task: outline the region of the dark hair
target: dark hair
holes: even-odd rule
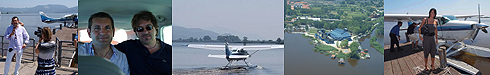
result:
[[[19,20],[20,20],[17,16],[13,16],[15,17],[12,17],[12,20],[16,18]]]
[[[12,17],[11,22],[12,25],[13,23],[13,21],[16,17],[19,21],[19,18],[17,16],[13,16],[15,17]]]
[[[90,16],[88,25],[89,31],[91,29],[92,23],[92,19],[95,18],[109,18],[111,21],[112,29],[114,29],[114,21],[112,17],[107,13],[103,12],[99,12],[97,13],[96,13]]]
[[[138,13],[133,16],[131,23],[133,30],[134,31],[136,31],[136,29],[141,20],[151,21],[151,24],[152,22],[154,29],[155,27],[157,34],[158,32],[158,28],[160,28],[157,23],[156,17],[150,12],[148,11],[142,11]]]
[[[433,17],[434,19],[437,14],[437,12],[435,8],[431,8],[429,11],[429,17],[427,18],[430,18],[430,12],[433,10],[435,14],[434,15]]]
[[[401,25],[403,23],[400,21],[398,21],[398,25]]]

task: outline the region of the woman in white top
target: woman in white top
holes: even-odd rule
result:
[[[53,34],[52,33],[50,28],[48,27],[44,27],[41,32],[41,36],[38,43],[36,47],[36,53],[38,53],[38,66],[35,74],[38,75],[55,75],[55,62],[53,57],[56,50],[57,46],[54,41],[51,41],[52,38],[51,38]]]

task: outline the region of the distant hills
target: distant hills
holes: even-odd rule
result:
[[[64,5],[54,4],[50,4],[46,5],[38,5],[34,7],[19,8],[5,7],[0,7],[0,12],[1,10],[2,14],[9,13],[39,13],[37,12],[42,11],[46,13],[77,13],[78,11],[78,6],[73,7],[69,8],[68,7]]]
[[[180,38],[183,39],[187,39],[191,37],[196,38],[202,38],[207,35],[211,37],[212,40],[216,40],[218,35],[220,34],[209,30],[205,30],[198,28],[185,28],[180,26],[174,25],[172,28],[173,31],[172,36],[172,40],[176,40]]]

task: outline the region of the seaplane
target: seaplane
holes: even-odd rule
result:
[[[41,21],[45,23],[75,23],[73,22],[78,21],[78,13],[73,14],[69,14],[59,18],[52,18],[48,16],[41,11],[40,13],[39,11],[39,13],[41,17]]]
[[[193,48],[195,48],[211,50],[224,50],[225,54],[226,55],[215,55],[209,54],[208,57],[215,58],[220,58],[225,59],[229,62],[227,63],[229,64],[225,65],[224,69],[229,68],[230,64],[231,66],[234,61],[241,61],[245,62],[246,66],[246,67],[250,67],[249,63],[245,60],[248,58],[249,58],[258,51],[263,50],[279,49],[284,48],[284,45],[256,45],[238,46],[230,46],[228,42],[226,41],[224,45],[212,45],[194,44],[190,44],[186,47]],[[249,54],[248,51],[252,51],[250,50],[255,50],[253,53]]]
[[[444,54],[441,56],[446,56],[444,59],[449,56],[454,54],[460,51],[463,51],[484,57],[490,57],[490,48],[486,48],[475,46],[465,44],[463,41],[467,40],[471,40],[473,42],[480,31],[485,33],[489,32],[485,29],[489,27],[486,23],[481,23],[480,17],[482,16],[479,11],[478,14],[474,15],[436,15],[435,19],[439,22],[437,26],[438,34],[438,38],[439,42],[436,48],[439,48],[446,51],[444,52],[439,52],[439,54]],[[410,14],[385,14],[384,19],[385,22],[414,22],[414,23],[418,22],[420,23],[423,19],[428,17],[430,15]],[[469,66],[465,63],[460,61],[453,61],[456,59],[447,59],[450,65],[454,66],[462,70],[471,74],[476,74],[480,71],[473,67]],[[478,17],[479,21],[478,22],[472,21],[467,21],[466,22],[467,18]],[[408,37],[411,38],[418,38],[418,32],[420,25],[413,29],[417,36],[417,37]],[[442,49],[441,46],[446,46],[446,49]],[[460,20],[457,18],[464,18],[464,20]],[[399,31],[408,30],[406,29],[402,29]]]

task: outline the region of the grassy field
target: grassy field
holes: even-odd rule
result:
[[[309,29],[308,35],[309,34],[316,34],[318,30],[319,29]]]

